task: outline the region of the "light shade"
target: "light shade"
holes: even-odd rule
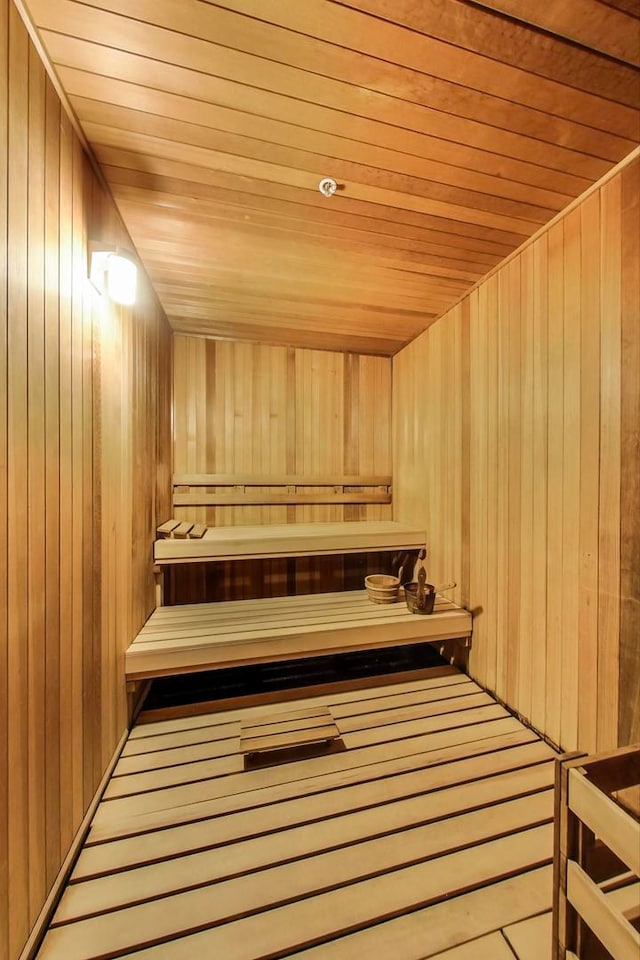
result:
[[[137,266],[131,260],[117,254],[109,254],[107,264],[107,288],[109,296],[116,302],[123,305],[133,305],[136,299],[137,281]]]
[[[95,248],[91,250],[89,278],[96,289],[102,294],[106,293],[114,302],[129,306],[135,304],[137,287],[137,266],[130,258],[117,251],[101,248],[96,243]]]

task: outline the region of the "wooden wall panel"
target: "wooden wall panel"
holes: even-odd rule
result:
[[[179,474],[212,473],[260,475],[285,475],[329,477],[339,475],[391,475],[391,361],[387,358],[205,339],[175,334],[174,341],[174,473]],[[174,516],[214,525],[345,520],[350,519],[383,519],[391,516],[391,506],[382,504],[177,507]]]
[[[9,791],[8,778],[5,774],[8,769],[9,747],[8,735],[0,735],[0,920],[4,925],[3,929],[8,930],[9,900],[9,868],[8,855],[9,833]],[[0,570],[6,573],[0,577],[0,730],[8,731],[9,723],[8,683],[9,669],[8,646],[8,579],[6,575],[7,563],[8,529],[6,523],[0,521]],[[3,388],[0,392],[0,518],[6,517],[8,489],[7,460],[7,391]],[[7,268],[0,270],[0,380],[5,384],[7,379],[8,287]],[[0,142],[7,144],[8,126],[8,71],[3,68],[0,72]],[[0,209],[6,211],[8,207],[8,150],[0,148]],[[8,17],[6,9],[2,8],[0,19],[0,63],[7,64],[9,45]],[[8,242],[8,233],[6,229],[0,229],[0,263],[7,264]],[[0,939],[0,957],[4,960],[8,957],[8,933]]]
[[[622,286],[621,303],[622,344],[621,391],[621,527],[621,642],[620,646],[619,725],[620,740],[625,743],[640,742],[640,697],[638,693],[638,678],[640,674],[640,192],[637,186],[637,173],[630,169],[624,171],[622,177],[622,228],[621,251],[625,279]]]
[[[391,360],[381,357],[245,343],[218,341],[176,334],[174,338],[174,470],[176,474],[217,473],[267,476],[388,476],[391,472]],[[366,574],[388,569],[392,556],[368,555],[214,564],[191,564],[165,571],[166,602],[184,603],[360,588]],[[174,507],[176,518],[194,520],[212,525],[328,521],[391,518],[392,508],[387,503]],[[326,492],[326,488],[305,487],[305,493]],[[267,494],[270,488],[253,488]]]
[[[154,605],[151,547],[158,513],[168,510],[170,457],[170,328],[144,275],[139,305],[130,310],[104,303],[87,283],[87,237],[130,244],[111,200],[98,182],[13,4],[0,1],[0,218],[5,226],[0,232],[0,726],[0,959],[14,960],[22,950],[127,723],[123,651]]]
[[[467,298],[394,358],[394,514],[398,520],[422,520],[428,529],[429,569],[432,581],[457,580],[456,598],[476,611],[470,673],[564,749],[604,750],[639,739],[639,534],[640,314],[640,162],[637,157],[480,284]]]
[[[28,703],[28,664],[25,640],[27,631],[26,548],[23,532],[27,526],[27,505],[24,494],[27,477],[27,446],[23,428],[26,414],[26,370],[27,360],[24,323],[18,321],[26,314],[27,272],[28,109],[28,43],[15,14],[9,20],[9,49],[8,74],[9,96],[15,95],[16,109],[9,110],[8,141],[9,152],[7,226],[9,236],[7,266],[8,285],[7,372],[7,517],[16,518],[9,525],[7,559],[8,595],[7,619],[8,639],[8,773],[8,795],[9,817],[8,847],[9,885],[9,914],[27,917],[29,909],[29,876],[20,864],[23,856],[28,853],[28,773],[25,763],[28,752],[28,726],[23,719]]]

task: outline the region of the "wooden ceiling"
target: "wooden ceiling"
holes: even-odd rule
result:
[[[175,329],[219,337],[392,354],[431,323],[494,266],[634,148],[640,138],[640,0],[490,0],[89,0],[27,0],[26,4],[60,82],[109,183],[133,239]],[[341,185],[332,199],[321,197],[317,182],[328,175]]]

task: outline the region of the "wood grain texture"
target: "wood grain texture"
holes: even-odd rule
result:
[[[391,356],[450,307],[477,280],[630,151],[639,139],[638,19],[592,0],[556,3],[553,12],[524,14],[513,1],[468,4],[460,0],[444,0],[435,7],[404,0],[314,0],[265,6],[260,0],[161,0],[105,0],[95,5],[73,0],[25,0],[65,92],[101,165],[174,329],[218,338]],[[341,187],[329,200],[317,191],[321,177],[333,176]]]
[[[595,0],[580,0],[569,2],[563,0],[552,8],[524,8],[514,0],[479,0],[481,5],[534,25],[546,31],[559,34],[587,47],[592,47],[622,61],[639,65],[640,26],[637,6],[633,0],[629,3],[600,3]]]
[[[115,953],[175,956],[220,953],[238,960],[294,952],[310,959],[321,956],[350,960],[365,953],[413,960],[442,953],[444,958],[501,960],[511,954],[498,931],[550,908],[550,880],[553,750],[494,704],[495,719],[478,723],[473,709],[451,710],[458,702],[477,700],[477,686],[453,668],[439,668],[418,681],[368,689],[337,689],[288,709],[282,703],[135,727],[41,949],[42,960],[105,957]],[[337,725],[363,734],[346,750],[245,770],[239,730],[265,736],[288,729],[303,733],[332,715]]]
[[[554,878],[553,937],[554,953],[576,951],[573,955],[591,956],[610,955],[631,960],[640,950],[640,935],[637,929],[640,883],[640,823],[637,816],[637,801],[640,776],[640,747],[635,745],[589,756],[569,755],[556,764],[556,838],[554,856]]]
[[[391,475],[391,362],[387,359],[324,351],[294,350],[290,355],[286,347],[217,342],[209,339],[176,335],[174,341],[174,474],[246,474],[265,478],[262,491],[252,486],[247,495],[270,495],[268,479],[295,478],[349,478],[351,487],[356,487],[359,473],[365,478]],[[256,504],[221,506],[176,506],[175,518],[202,522],[211,526],[295,521],[323,521],[391,518],[391,507],[383,504],[341,504],[295,505],[292,516],[285,505]],[[325,491],[310,489],[307,483],[300,493],[318,496]],[[177,495],[189,494],[188,482],[175,491]],[[191,493],[209,493],[208,487],[201,487]]]
[[[457,383],[457,365],[465,372],[457,307],[394,358],[394,512],[397,520],[421,521],[429,533],[428,568],[432,582],[454,579],[476,613],[469,663],[471,674],[565,749],[609,749],[638,737],[637,504],[638,446],[638,198],[640,194],[640,162],[636,159],[486,280],[470,297],[470,359],[465,384]],[[458,477],[469,475],[470,506],[468,512]],[[458,384],[448,395],[441,385]]]
[[[154,559],[159,564],[188,562],[209,559],[213,560],[269,558],[332,555],[339,554],[388,551],[419,551],[425,544],[425,532],[422,528],[387,520],[379,521],[316,522],[301,524],[281,524],[247,525],[207,528],[202,536],[197,538],[176,536],[176,531],[189,526],[188,521],[178,526],[170,538],[158,539],[154,545]]]
[[[2,0],[0,7],[0,216],[4,225],[0,242],[0,506],[1,516],[0,659],[0,958],[17,958],[43,906],[127,722],[122,655],[128,637],[132,639],[153,606],[152,543],[156,522],[156,462],[165,462],[164,504],[168,503],[170,450],[164,425],[158,445],[155,424],[169,421],[168,325],[146,279],[142,279],[142,303],[132,312],[99,304],[86,286],[88,236],[124,241],[127,236],[111,201],[98,183],[14,5]],[[117,623],[107,612],[119,609]]]
[[[640,565],[640,405],[640,246],[640,193],[633,171],[622,174],[622,239],[621,256],[625,279],[622,288],[621,311],[621,458],[624,468],[621,473],[621,554],[620,561],[621,583],[621,610],[619,670],[619,729],[622,743],[640,742],[640,704],[634,679],[640,675]]]
[[[125,653],[125,668],[128,679],[137,679],[254,663],[291,659],[411,642],[437,641],[469,637],[472,627],[470,614],[438,595],[433,615],[421,617],[411,614],[404,603],[376,604],[370,602],[364,590],[297,597],[272,598],[221,603],[179,605],[155,610]],[[194,619],[193,607],[198,611]]]
[[[8,11],[9,43],[8,74],[9,97],[14,90],[16,109],[9,111],[8,144],[11,151],[9,158],[7,219],[8,237],[7,275],[8,281],[7,309],[8,323],[6,347],[9,360],[7,371],[7,506],[8,534],[7,573],[8,685],[5,693],[8,706],[8,722],[5,734],[8,741],[8,848],[9,914],[17,918],[11,927],[7,926],[9,950],[16,953],[29,931],[29,881],[23,862],[28,859],[28,771],[25,759],[28,755],[28,724],[25,720],[28,692],[27,550],[23,532],[27,524],[27,501],[24,495],[28,472],[28,447],[23,428],[27,411],[27,350],[25,325],[21,320],[26,313],[28,260],[27,249],[28,207],[28,42],[17,11],[13,8]]]
[[[176,334],[174,340],[173,466],[175,478],[186,482],[173,488],[175,497],[214,494],[217,488],[188,484],[192,475],[236,475],[240,492],[243,477],[261,478],[263,485],[246,487],[247,502],[226,505],[201,503],[175,507],[172,512],[178,519],[217,527],[389,520],[392,509],[389,503],[340,503],[335,495],[326,503],[319,502],[327,489],[309,484],[312,479],[349,479],[351,493],[362,493],[356,480],[391,476],[391,360],[381,357],[215,340]],[[368,573],[391,571],[390,558],[335,557],[321,559],[305,558],[182,566],[165,575],[166,601],[180,603],[359,588]],[[282,489],[268,484],[270,475],[276,484],[290,478],[289,493],[295,493],[295,478],[302,480],[299,502],[276,502]],[[196,548],[191,540],[181,549],[184,555],[193,547],[193,556],[206,556],[206,543]],[[272,499],[272,503],[251,502],[250,497]],[[401,545],[397,540],[389,541],[389,550]],[[223,487],[216,492],[230,494],[233,488]],[[375,550],[381,543],[369,540]],[[346,553],[354,545],[345,543]]]
[[[38,160],[44,152],[45,72],[35,52],[30,49],[29,118],[29,234],[28,341],[29,369],[28,388],[28,431],[31,467],[28,480],[29,516],[33,521],[28,524],[29,580],[29,782],[32,786],[33,801],[29,819],[30,907],[36,911],[47,893],[44,860],[46,828],[46,809],[44,799],[44,783],[46,764],[44,672],[46,668],[45,655],[41,640],[45,630],[45,588],[46,574],[44,525],[36,519],[44,515],[45,417],[44,347],[44,304],[43,285],[44,263],[44,212],[45,194],[43,165]]]
[[[7,434],[7,393],[4,388],[0,393],[0,493],[0,565],[6,570],[8,541],[7,509],[8,505],[7,458],[8,453]],[[8,731],[9,713],[7,692],[9,679],[8,636],[8,579],[0,576],[0,691],[0,729]],[[9,817],[8,763],[9,755],[8,736],[0,736],[0,849],[4,852],[2,861],[8,865],[7,858],[10,826]],[[8,372],[7,340],[9,320],[7,307],[8,279],[6,268],[0,271],[0,378],[6,383]],[[0,73],[0,130],[5,144],[8,136],[8,71],[3,69]],[[8,203],[8,175],[10,163],[7,149],[0,149],[0,209],[6,210]],[[8,10],[6,5],[1,8],[0,21],[0,55],[3,63],[8,63],[9,43],[9,23]],[[7,929],[9,909],[9,869],[3,869],[0,873],[0,914]],[[8,233],[3,229],[0,233],[0,262],[6,264],[8,249]],[[6,935],[0,938],[0,957],[4,960],[9,960],[9,941]]]

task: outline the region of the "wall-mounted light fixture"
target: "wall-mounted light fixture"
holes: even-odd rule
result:
[[[97,242],[91,242],[89,246],[89,279],[99,293],[108,295],[113,301],[122,305],[133,305],[136,299],[137,281],[137,267],[130,252],[114,246]]]

